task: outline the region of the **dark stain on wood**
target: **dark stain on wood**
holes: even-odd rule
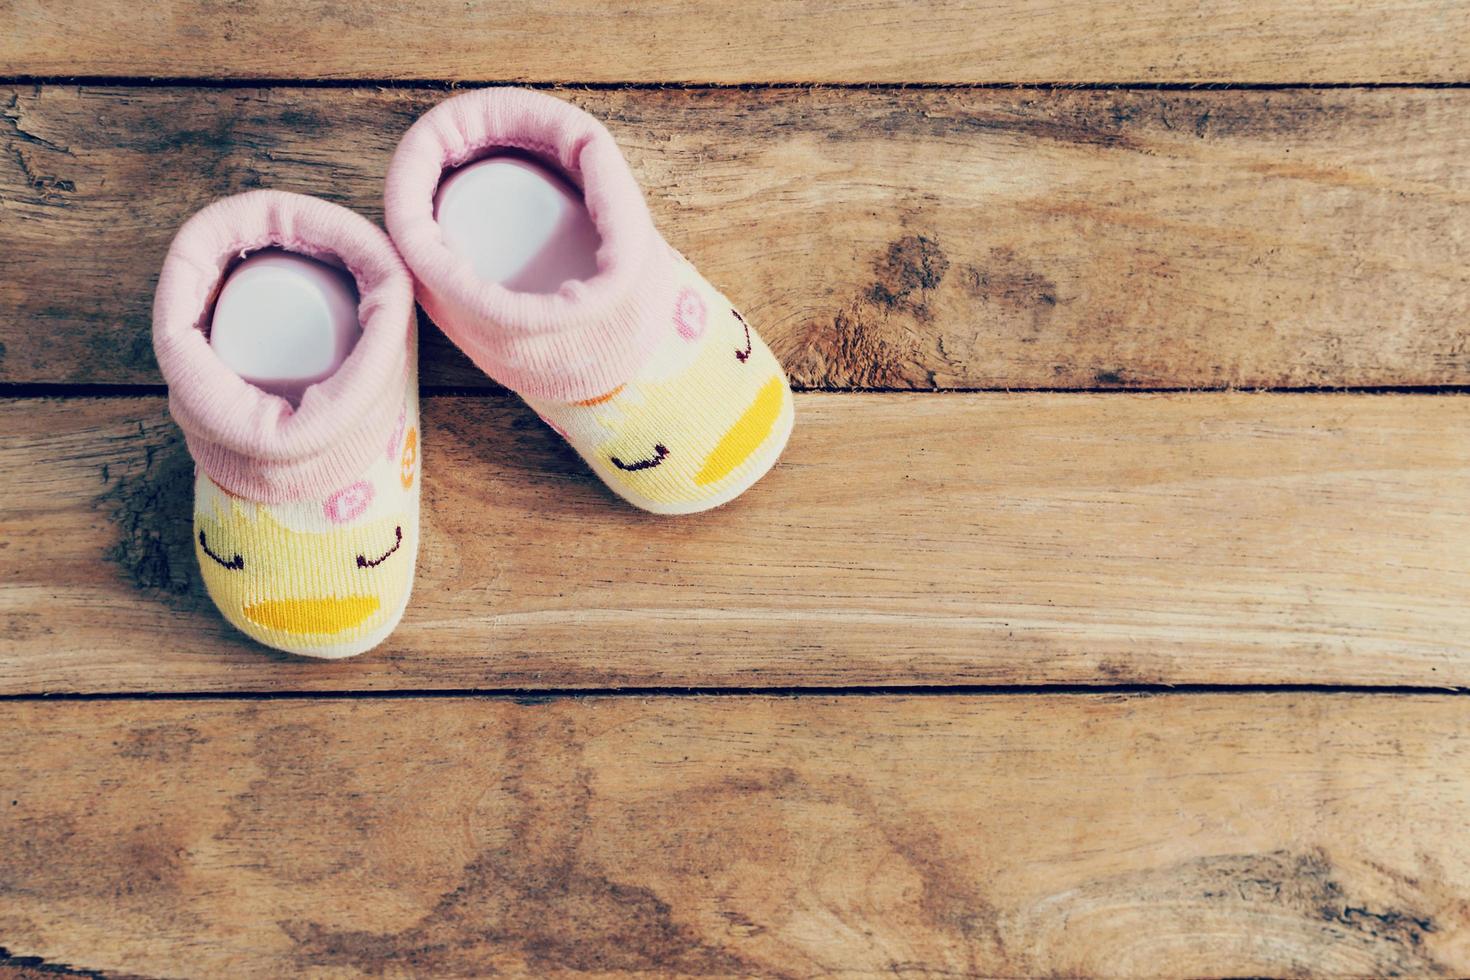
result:
[[[462,870],[456,887],[442,895],[430,912],[411,928],[391,933],[333,930],[312,922],[288,921],[279,924],[297,945],[302,962],[315,966],[346,966],[375,974],[394,968],[454,975],[482,973],[493,954],[516,950],[535,974],[554,972],[665,971],[687,975],[750,975],[756,968],[740,956],[703,941],[690,926],[679,922],[671,906],[650,888],[616,880],[584,854],[580,839],[588,821],[591,774],[579,759],[586,737],[563,717],[519,715],[506,737],[511,747],[503,787],[516,806],[506,846],[485,849]]]
[[[1149,153],[1157,152],[1165,139],[1183,137],[1199,140],[1236,137],[1328,135],[1347,132],[1382,120],[1384,112],[1392,110],[1386,101],[1344,99],[1329,92],[1303,88],[1240,99],[1217,93],[1164,92],[1143,90],[1087,91],[1056,90],[1033,97],[1022,95],[1002,103],[973,93],[947,92],[933,100],[935,107],[924,115],[927,135],[943,136],[982,132],[1014,132],[1019,137]],[[898,118],[892,123],[896,131],[914,131],[915,120]]]
[[[1443,975],[1448,971],[1423,950],[1424,938],[1439,929],[1432,916],[1411,907],[1379,907],[1355,897],[1341,884],[1338,869],[1325,849],[1316,848],[1301,852],[1286,851],[1211,856],[1095,881],[1069,894],[1065,918],[1083,934],[1095,924],[1099,930],[1109,928],[1096,917],[1109,916],[1146,896],[1152,922],[1175,921],[1179,928],[1196,927],[1208,932],[1211,916],[1237,924],[1252,920],[1259,936],[1289,935],[1301,941],[1322,949],[1335,948],[1351,955],[1373,975]],[[1291,963],[1277,964],[1288,973]]]
[[[104,972],[48,961],[42,957],[14,953],[5,946],[0,946],[0,980],[53,980],[57,977],[81,977],[96,980],[130,980],[131,975]]]
[[[39,204],[52,205],[64,202],[66,195],[76,191],[76,186],[74,181],[47,173],[39,167],[27,153],[16,146],[13,154],[23,178],[34,193],[33,202]]]
[[[949,268],[949,260],[936,241],[921,235],[906,235],[891,243],[884,258],[875,264],[876,279],[868,291],[868,298],[874,303],[890,310],[907,309],[924,319],[929,316],[926,300],[928,292],[938,288]]]
[[[87,882],[88,890],[130,910],[174,909],[170,914],[184,915],[184,905],[173,901],[187,872],[187,857],[179,843],[190,834],[168,822],[188,817],[140,811],[129,820],[118,820],[108,836],[96,836],[84,829],[81,820],[55,814],[33,815],[20,806],[3,811],[5,848],[0,848],[0,893],[23,886],[31,895],[42,894],[62,900],[73,894],[78,882]]]
[[[367,797],[350,789],[357,773],[346,760],[334,755],[334,746],[323,738],[321,729],[307,725],[279,725],[262,730],[255,739],[251,755],[263,773],[232,799],[227,809],[229,820],[219,835],[223,840],[270,841],[279,833],[281,814],[304,812],[319,814],[321,819],[311,823],[296,838],[297,847],[288,853],[273,847],[260,848],[260,864],[272,874],[299,885],[307,885],[362,865],[363,839],[377,833],[379,810]],[[324,771],[338,774],[336,785],[325,786],[320,778]],[[310,840],[311,834],[320,834],[320,840]]]
[[[887,125],[894,133],[919,131],[926,136],[941,138],[974,138],[981,135],[1006,134],[1022,140],[1042,140],[1120,150],[1139,150],[1143,148],[1132,131],[1140,111],[1135,101],[1126,95],[1097,96],[1074,93],[1001,102],[961,92],[945,94],[934,101],[919,121],[910,114],[896,113]]]
[[[1024,261],[1009,247],[998,246],[990,249],[984,262],[965,266],[961,280],[968,294],[988,304],[992,304],[1009,311],[1036,311],[1047,317],[1058,304],[1058,288],[1056,282]]]
[[[917,904],[938,932],[951,935],[966,952],[970,970],[978,976],[986,965],[1009,960],[1000,929],[1000,913],[969,869],[971,864],[941,832],[924,819],[893,805],[893,801],[881,801],[873,797],[858,781],[840,778],[831,791],[863,821],[874,828],[885,843],[919,877],[922,890]]]
[[[24,183],[30,192],[29,199],[34,205],[47,206],[66,203],[66,196],[76,191],[76,181],[49,171],[51,163],[73,155],[70,150],[32,132],[24,126],[19,92],[15,91],[0,113],[0,117],[11,153]],[[42,163],[38,161],[37,153],[48,162]]]
[[[140,430],[141,437],[135,445],[142,457],[121,476],[97,500],[117,530],[117,540],[105,556],[139,589],[177,603],[198,592],[192,527],[194,467],[181,433],[170,425],[161,439]],[[104,482],[111,476],[112,467],[106,468]]]
[[[186,725],[167,724],[138,729],[130,734],[127,740],[119,748],[120,754],[125,758],[142,760],[164,764],[175,764],[187,760],[196,746],[202,745],[205,741],[203,734],[196,728]]]
[[[1008,958],[1000,929],[1001,915],[973,871],[973,861],[958,850],[939,827],[905,807],[902,800],[880,800],[858,779],[839,773],[829,777],[810,778],[794,767],[785,766],[762,771],[740,772],[671,790],[623,815],[628,831],[652,835],[651,848],[712,894],[720,894],[740,876],[742,855],[761,854],[769,866],[787,869],[779,880],[764,883],[778,898],[763,909],[771,918],[763,923],[744,916],[741,933],[751,935],[782,930],[809,875],[821,872],[811,865],[809,832],[818,827],[830,835],[823,849],[824,862],[870,866],[865,887],[873,887],[872,875],[901,880],[907,873],[917,879],[918,893],[913,905],[932,928],[965,954],[971,972],[977,975]],[[662,813],[694,814],[675,832],[662,832]],[[761,973],[769,976],[770,964],[763,962]],[[711,800],[722,801],[718,808],[708,806]]]
[[[924,352],[933,342],[924,335],[934,332],[932,300],[944,282],[952,263],[935,238],[911,233],[894,240],[873,260],[873,281],[825,324],[819,322],[808,328],[803,345],[797,351],[777,350],[790,373],[816,387],[912,388],[934,386],[933,355]]]
[[[1322,906],[1321,913],[1325,921],[1339,923],[1372,936],[1416,946],[1422,945],[1425,935],[1436,931],[1433,919],[1392,909],[1380,912],[1367,908],[1348,906],[1329,905]]]
[[[143,373],[156,374],[158,369],[149,328],[135,331],[114,328],[101,330],[84,336],[89,357],[100,363],[115,363],[127,366],[129,370]],[[59,319],[68,315],[67,311],[51,310]],[[111,321],[107,314],[95,318],[101,321]],[[156,280],[155,276],[150,279],[150,288]]]

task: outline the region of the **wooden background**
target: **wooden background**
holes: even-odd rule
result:
[[[632,5],[589,0],[264,0],[236,3],[0,0],[0,887],[0,977],[727,975],[1466,975],[1470,970],[1470,430],[1470,4],[1463,0],[1229,0],[1039,5],[1014,0],[654,0]],[[211,198],[259,186],[315,193],[379,219],[383,168],[403,129],[456,85],[511,81],[540,85],[604,118],[625,149],[665,233],[757,322],[798,386],[798,427],[783,463],[738,503],[704,516],[661,520],[616,502],[521,404],[481,376],[431,328],[424,332],[425,524],[416,600],[384,648],[346,663],[319,663],[266,653],[226,627],[204,597],[189,539],[190,462],[168,414],[147,331],[154,277],[175,227]]]

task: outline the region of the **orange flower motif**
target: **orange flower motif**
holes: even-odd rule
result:
[[[410,428],[405,438],[400,463],[400,479],[405,490],[412,487],[416,470],[418,457],[417,450],[417,437],[416,428]]]

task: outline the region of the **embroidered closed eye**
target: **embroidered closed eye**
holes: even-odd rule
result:
[[[745,346],[744,350],[737,349],[734,354],[740,362],[745,363],[751,355],[753,348],[750,330],[748,325],[741,314],[736,310],[732,308],[731,312],[737,319],[744,329],[745,337]]]
[[[359,554],[356,559],[357,568],[369,568],[378,566],[399,549],[403,538],[401,526],[395,526],[395,543],[386,553],[375,559],[368,559],[364,554]]]
[[[204,553],[223,567],[230,570],[243,570],[244,564],[242,556],[238,553],[234,554],[228,561],[210,549],[207,544],[205,531],[201,529],[198,536],[199,544]]]
[[[610,457],[612,463],[621,470],[632,472],[648,469],[659,465],[666,459],[669,453],[668,449],[660,443],[654,446],[655,456],[630,463],[625,463],[616,456]]]

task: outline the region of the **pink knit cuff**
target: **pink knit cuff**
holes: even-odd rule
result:
[[[372,223],[340,206],[302,195],[263,189],[220,200],[195,213],[178,231],[166,256],[155,294],[153,336],[157,358],[169,388],[169,406],[199,467],[223,489],[255,501],[273,503],[324,495],[354,479],[381,451],[397,420],[413,336],[412,279],[386,235]],[[335,375],[307,389],[298,408],[245,382],[216,356],[207,338],[208,322],[224,275],[246,253],[272,245],[346,267],[356,281],[363,335]]]
[[[591,115],[553,96],[521,89],[499,88],[474,91],[446,100],[419,118],[403,137],[387,172],[384,218],[394,242],[419,283],[419,301],[442,330],[494,379],[529,397],[567,402],[597,396],[629,380],[649,357],[674,299],[676,265],[671,251],[656,230],[640,190],[611,134]],[[519,293],[477,278],[470,262],[446,248],[433,212],[433,197],[445,171],[505,148],[524,150],[554,161],[583,192],[588,211],[600,235],[596,274],[586,281],[567,281],[556,294]]]

